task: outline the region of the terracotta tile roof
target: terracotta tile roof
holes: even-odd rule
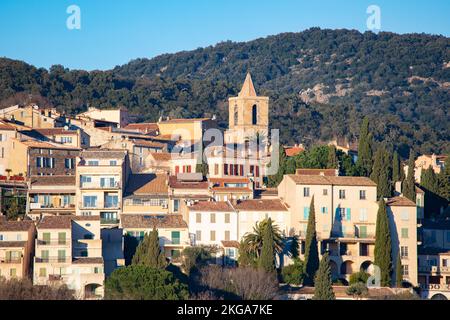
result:
[[[102,257],[76,257],[78,258],[74,258],[72,262],[74,264],[103,264],[103,262],[104,262]]]
[[[66,130],[63,128],[37,128],[32,130],[35,131],[45,136],[52,135],[77,135],[78,133],[77,131],[73,130]]]
[[[335,169],[296,169],[296,175],[321,176],[337,176],[337,170]]]
[[[160,153],[150,153],[151,156],[157,161],[169,161],[173,158],[172,157],[171,153],[162,152]]]
[[[136,194],[134,195],[157,194],[162,194],[167,195],[168,193],[167,174],[131,174],[128,180],[126,191],[127,195]]]
[[[222,240],[221,242],[223,247],[226,248],[239,248],[239,244],[240,245],[238,241],[230,241]]]
[[[212,120],[209,118],[189,118],[183,119],[185,118],[180,118],[178,119],[174,119],[164,120],[158,123],[163,123],[161,124],[168,123],[183,123],[194,122],[203,121]]]
[[[232,212],[234,211],[233,207],[228,203],[230,202],[223,202],[205,201],[201,201],[189,207],[189,211],[210,212]]]
[[[33,186],[45,186],[52,185],[50,186],[56,185],[73,186],[75,187],[76,182],[76,178],[73,174],[72,176],[68,175],[56,175],[52,176],[32,176],[30,179],[32,187]]]
[[[402,196],[397,196],[399,197],[394,197],[387,200],[386,205],[391,206],[405,206],[416,207],[416,204],[412,201],[409,199]]]
[[[8,130],[12,131],[15,130],[15,127],[11,125],[8,124],[8,123],[1,121],[0,122],[0,130]]]
[[[49,149],[53,149],[74,150],[80,150],[80,148],[68,146],[52,142],[46,142],[34,140],[23,140],[21,141],[16,139],[16,140],[25,145],[31,148]]]
[[[72,216],[44,216],[37,225],[38,230],[39,229],[71,229],[71,226]]]
[[[137,146],[147,147],[156,148],[163,148],[167,145],[166,144],[155,141],[140,139],[133,139],[132,142]]]
[[[132,228],[136,229],[140,228],[144,229],[156,227],[157,229],[162,228],[181,228],[183,229],[188,227],[187,223],[183,219],[182,215],[169,214],[165,215],[144,215],[140,214],[136,215],[128,214],[123,214],[121,217],[121,223],[123,228]]]
[[[87,159],[124,159],[128,151],[122,150],[102,149],[98,150],[99,149],[95,150],[83,150],[80,155],[80,157]]]
[[[11,221],[3,220],[4,219],[0,220],[0,231],[5,232],[16,232],[27,231],[34,226],[34,222],[30,220],[16,221]]]
[[[123,129],[128,130],[136,130],[145,133],[150,133],[159,130],[157,123],[131,123],[124,127]]]
[[[26,246],[27,242],[28,241],[0,241],[0,248],[22,248]]]
[[[235,178],[229,177],[231,178],[208,178],[209,182],[222,186],[224,186],[225,183],[250,183],[250,179],[248,178]]]
[[[304,151],[304,148],[302,147],[285,147],[285,150],[284,148],[287,157],[291,157],[296,155]]]
[[[296,175],[291,175],[293,174],[287,176],[292,179],[296,184],[315,185],[326,185],[349,186],[372,186],[376,187],[376,183],[370,179],[366,177],[359,177],[337,176],[318,176]]]
[[[209,184],[207,180],[199,181],[188,181],[178,180],[176,176],[170,176],[169,179],[169,184],[170,188],[177,189],[207,189],[209,188]]]
[[[278,189],[276,188],[269,188],[265,189],[255,189],[255,194],[262,197],[263,196],[278,196]]]
[[[253,193],[253,190],[249,188],[241,187],[214,187],[211,189],[215,192],[223,193],[232,192],[251,193]]]
[[[286,207],[280,200],[276,199],[256,199],[252,200],[245,200],[239,201],[233,205],[237,210],[244,211],[288,211]]]

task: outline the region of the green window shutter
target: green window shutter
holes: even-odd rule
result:
[[[49,256],[49,251],[47,250],[42,250],[41,253],[41,257],[44,262],[48,262]]]
[[[351,208],[347,208],[346,210],[347,212],[346,213],[347,217],[347,221],[350,221],[351,219]]]
[[[360,235],[359,233],[360,238],[367,238],[367,226],[360,226],[359,231]]]
[[[66,254],[65,255],[65,250],[58,250],[58,262],[65,262],[65,258]]]
[[[43,232],[43,241],[46,243],[50,243],[50,234],[49,232],[45,232],[44,234]]]
[[[172,244],[180,244],[180,232],[178,231],[172,231],[171,235],[172,239]]]
[[[58,244],[62,245],[66,244],[66,233],[64,232],[59,232],[58,235]]]

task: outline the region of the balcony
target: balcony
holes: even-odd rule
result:
[[[418,269],[419,272],[428,273],[450,273],[450,267],[446,266],[419,266]]]
[[[94,206],[86,206],[81,202],[79,202],[78,205],[79,209],[86,210],[102,210],[106,209],[111,210],[119,210],[121,206],[121,202],[115,203],[99,203]]]
[[[71,259],[68,257],[35,257],[35,262],[38,263],[64,263],[71,262]]]
[[[56,207],[52,204],[47,205],[40,203],[31,202],[30,205],[30,210],[49,209],[59,210],[64,209],[73,209],[75,208],[75,204],[70,204],[57,207]]]
[[[100,224],[103,225],[114,225],[119,224],[120,220],[118,219],[113,219],[101,218],[100,220]]]
[[[0,263],[7,264],[21,264],[23,260],[23,258],[21,257],[19,258],[0,258]]]
[[[63,239],[51,239],[47,240],[39,239],[37,241],[37,245],[42,246],[66,246],[70,245],[71,240],[67,238]]]
[[[121,186],[120,182],[116,181],[113,183],[107,183],[103,184],[99,183],[81,183],[80,188],[81,189],[120,189],[121,187]]]

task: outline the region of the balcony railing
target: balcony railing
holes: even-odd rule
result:
[[[105,225],[119,224],[120,220],[118,219],[111,219],[101,218],[100,220],[100,224]]]
[[[57,245],[64,245],[62,246],[69,245],[71,241],[71,240],[67,238],[63,239],[50,239],[48,240],[38,239],[37,242],[38,245],[46,246]]]
[[[102,183],[81,183],[80,189],[120,189],[121,187],[121,186],[120,182],[117,181],[113,183],[100,184]]]
[[[38,263],[63,263],[70,262],[70,259],[67,257],[35,257],[35,262]]]
[[[17,264],[22,263],[22,259],[21,257],[19,258],[0,258],[0,263],[11,264]]]
[[[116,210],[120,209],[121,205],[121,202],[116,203],[118,204],[100,203],[96,204],[96,206],[84,206],[84,205],[81,201],[78,205],[80,209],[87,210],[91,209],[92,210],[110,209],[114,209]]]
[[[424,272],[429,273],[427,272],[440,273],[450,273],[450,267],[446,266],[440,266],[442,267],[436,266],[419,266],[418,268],[419,272]]]

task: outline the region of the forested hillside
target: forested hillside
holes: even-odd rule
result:
[[[449,113],[450,102],[450,38],[420,34],[399,35],[391,33],[363,33],[347,30],[323,30],[315,28],[298,33],[287,33],[243,43],[226,42],[197,50],[164,55],[151,59],[138,59],[109,71],[94,71],[68,70],[60,66],[53,66],[49,71],[8,59],[0,59],[0,102],[2,106],[33,100],[52,105],[69,113],[85,110],[87,106],[108,107],[125,106],[143,120],[156,121],[161,114],[176,117],[217,116],[226,126],[227,116],[227,97],[237,94],[247,71],[251,71],[258,94],[271,96],[271,127],[281,129],[281,137],[284,143],[303,143],[307,145],[336,136],[355,137],[364,114],[370,116],[376,141],[385,140],[388,147],[395,147],[403,157],[407,157],[410,146],[420,153],[441,153],[450,151]]]

